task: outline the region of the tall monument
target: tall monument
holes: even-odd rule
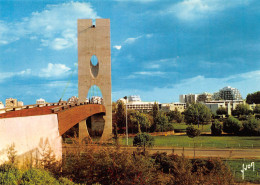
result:
[[[100,124],[100,120],[105,120],[103,121],[104,129],[100,141],[105,142],[112,138],[112,110],[111,87],[111,59],[110,36],[110,19],[96,19],[96,25],[93,24],[91,19],[79,19],[78,22],[78,85],[79,101],[82,102],[86,99],[88,92],[93,85],[99,86],[103,97],[103,103],[105,107],[106,111],[105,116],[101,115],[97,115],[93,117],[91,125],[97,119],[96,124]],[[89,136],[88,130],[86,125],[86,121],[79,122],[79,138],[82,139]],[[93,56],[98,60],[94,64],[91,60]]]

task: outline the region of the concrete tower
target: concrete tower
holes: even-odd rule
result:
[[[78,85],[79,101],[82,102],[86,99],[89,90],[94,84],[100,88],[103,98],[103,103],[105,107],[106,111],[106,115],[104,117],[101,115],[94,116],[91,120],[91,125],[97,126],[103,120],[104,129],[100,141],[105,142],[112,138],[112,110],[111,87],[111,59],[110,36],[110,19],[96,19],[96,25],[93,24],[91,19],[79,19],[78,22]],[[85,120],[79,123],[79,138],[82,139],[89,136]],[[94,65],[91,62],[91,58],[94,54],[97,57],[98,63]]]

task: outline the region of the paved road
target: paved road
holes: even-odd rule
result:
[[[200,148],[196,148],[195,151],[195,157],[211,157],[230,158],[245,158],[260,159],[260,149],[216,149]],[[174,151],[174,153],[180,155],[184,154],[185,157],[193,158],[194,156],[194,152],[193,148],[184,148],[176,148],[175,146]],[[152,148],[148,148],[147,150],[152,153],[156,153],[157,151],[161,152],[165,152],[169,154],[173,152],[173,148],[161,147],[156,147]],[[128,147],[128,149],[130,149],[134,150],[136,148],[134,147]]]

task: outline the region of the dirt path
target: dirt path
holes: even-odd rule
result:
[[[195,157],[212,157],[229,158],[242,158],[260,159],[260,149],[214,149],[200,148],[196,148],[195,151]],[[193,148],[183,148],[185,149],[181,148],[171,147],[154,147],[152,148],[148,148],[147,150],[152,153],[161,152],[165,152],[169,154],[174,152],[175,154],[180,155],[184,154],[184,156],[191,158],[193,158],[194,156],[194,152]],[[133,150],[137,148],[134,147],[128,147],[128,148]]]

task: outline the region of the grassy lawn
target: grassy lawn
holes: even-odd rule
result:
[[[260,137],[256,136],[245,136],[247,137],[241,136],[203,136],[203,135],[194,139],[196,144],[196,147],[223,148],[260,148]],[[154,136],[155,140],[155,146],[178,147],[193,147],[193,139],[185,135],[180,135],[178,136],[172,135],[170,136]],[[120,142],[123,146],[126,143],[124,138],[120,138]],[[129,143],[132,144],[133,140],[133,136],[129,138]]]
[[[188,125],[185,124],[187,123],[173,123],[173,125],[174,129],[178,129],[179,131],[179,129],[182,130],[186,129]],[[209,124],[205,125],[202,126],[201,124],[199,127],[199,129],[203,132],[211,132],[211,127],[210,129],[211,125],[212,124]],[[198,128],[195,124],[194,126],[196,128]]]
[[[251,168],[247,170],[244,171],[244,181],[248,182],[259,183],[260,183],[260,160],[248,159],[242,160],[244,159],[237,159],[233,160],[224,160],[224,162],[230,166],[230,168],[234,175],[237,182],[242,182],[242,174],[241,169],[242,171],[242,167],[243,163],[245,168],[246,165],[252,164],[250,163],[254,162],[255,171]]]

